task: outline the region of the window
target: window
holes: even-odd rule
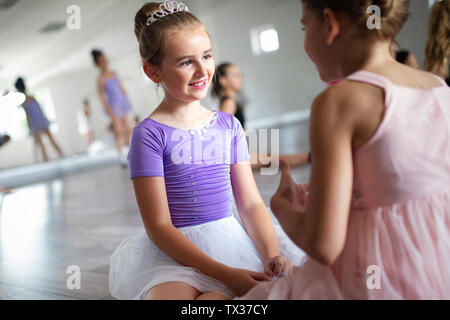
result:
[[[279,39],[277,30],[271,25],[266,25],[258,27],[252,29],[250,34],[252,47],[252,51],[255,56],[260,56],[263,54],[269,53],[277,51],[280,47],[279,43]]]

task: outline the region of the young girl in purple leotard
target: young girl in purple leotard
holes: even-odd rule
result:
[[[165,98],[152,114],[133,129],[129,153],[130,169],[137,202],[145,228],[140,232],[125,239],[111,256],[109,283],[110,293],[118,299],[228,299],[244,293],[261,281],[277,279],[281,274],[290,274],[294,264],[300,264],[303,254],[278,226],[274,227],[268,210],[259,193],[252,174],[245,136],[239,121],[232,114],[210,111],[199,103],[206,95],[214,73],[214,61],[210,38],[202,23],[193,15],[184,10],[184,4],[176,4],[177,11],[168,2],[164,8],[157,3],[147,3],[137,13],[135,19],[135,33],[138,40],[145,74],[164,89]],[[242,223],[232,213],[233,194]]]
[[[110,70],[108,60],[101,50],[92,50],[92,54],[94,62],[100,71],[97,84],[99,96],[106,113],[110,118],[112,122],[116,146],[120,156],[121,165],[127,165],[126,156],[122,154],[122,149],[124,144],[129,145],[132,127],[129,120],[128,116],[132,109],[128,99],[127,94],[116,73]]]

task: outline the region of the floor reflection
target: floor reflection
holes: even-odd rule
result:
[[[125,237],[142,229],[143,225],[136,202],[128,170],[123,169],[117,164],[90,171],[62,177],[46,182],[13,189],[11,193],[3,197],[3,204],[0,213],[0,299],[109,299],[108,280],[110,255]],[[275,176],[254,175],[264,201],[268,205],[270,198],[276,190],[280,178],[279,173]],[[67,266],[78,265],[81,271],[81,290],[69,290],[66,285]],[[298,182],[303,182],[308,179],[310,171],[309,166],[291,169],[294,179]]]
[[[55,206],[60,206],[63,188],[63,184],[59,179],[54,181],[18,189],[3,197],[0,218],[0,241],[1,249],[0,253],[3,261],[22,263],[30,262],[38,260],[40,255],[44,254],[43,242],[46,234],[46,229],[48,225],[49,217],[54,211]]]
[[[17,188],[1,198],[0,223],[0,299],[110,299],[108,288],[109,258],[113,251],[124,238],[143,226],[136,205],[128,171],[115,164],[73,175],[64,176],[50,181]],[[72,265],[77,265],[82,270],[81,290],[74,291],[67,288],[66,282],[68,277],[67,268]]]

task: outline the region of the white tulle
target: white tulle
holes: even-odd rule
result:
[[[202,292],[214,291],[223,294],[231,298],[236,295],[227,286],[215,279],[205,275],[193,268],[180,265],[168,256],[150,241],[143,226],[141,231],[124,239],[111,256],[109,280],[109,289],[112,296],[118,299],[143,299],[148,291],[153,287],[162,283],[174,281],[187,283]],[[246,269],[260,272],[264,270],[263,262],[255,246],[246,233],[239,220],[233,215],[226,218],[196,226],[178,229],[199,248],[215,260],[231,267]],[[295,245],[286,235],[272,215],[281,253],[292,261],[295,265],[299,265],[305,256],[304,252]]]

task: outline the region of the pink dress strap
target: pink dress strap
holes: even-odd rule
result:
[[[357,71],[346,78],[346,80],[356,81],[370,84],[383,89],[385,93],[384,113],[381,122],[372,138],[361,147],[357,149],[357,151],[369,145],[383,133],[392,115],[395,97],[394,92],[394,86],[392,82],[388,79],[378,74],[366,71]]]
[[[378,74],[372,72],[364,71],[358,71],[345,78],[348,80],[357,81],[367,83],[382,88],[385,92],[385,106],[388,107],[392,104],[393,94],[393,83],[388,79]]]

